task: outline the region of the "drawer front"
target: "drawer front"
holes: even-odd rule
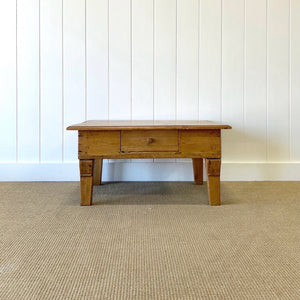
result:
[[[124,152],[178,152],[178,130],[137,130],[129,131],[121,131],[121,151]]]

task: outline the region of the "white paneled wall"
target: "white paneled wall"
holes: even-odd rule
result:
[[[245,134],[243,154],[244,156],[243,160],[251,162],[263,162],[267,160],[266,152],[267,142],[267,7],[265,1],[257,0],[245,2],[245,22],[244,26],[245,30],[244,59],[244,76],[243,95],[244,99],[243,112],[243,127]]]
[[[40,29],[39,0],[18,0],[17,5],[17,34],[16,38],[17,46],[17,54],[16,58],[17,62],[16,68],[17,76],[16,82],[17,96],[17,159],[19,162],[32,161],[40,161],[40,142],[41,138],[40,131],[40,110],[41,106],[40,87],[41,82],[40,79]]]
[[[109,85],[108,71],[109,69],[109,41],[108,39],[109,17],[108,13],[109,5],[107,0],[88,0],[86,3],[86,86],[87,112],[86,119],[100,119],[107,120],[109,113],[108,91]]]
[[[77,133],[64,130],[68,125],[88,119],[157,119],[207,119],[230,124],[234,129],[223,132],[223,180],[300,180],[300,0],[20,0],[10,1],[0,0],[0,34],[1,38],[0,59],[0,125],[1,131],[0,164],[0,180],[78,180],[77,151]],[[114,159],[104,167],[104,180],[191,180],[191,166],[184,160],[151,160],[136,164],[140,160],[123,160],[118,165]]]
[[[290,37],[290,83],[290,117],[289,115],[290,123],[290,160],[295,161],[300,161],[300,95],[300,33],[300,0],[291,0],[290,13],[290,30],[291,34]]]
[[[267,47],[268,60],[267,67],[267,154],[267,159],[274,160],[282,160],[284,161],[289,159],[289,134],[289,117],[290,112],[289,108],[290,104],[289,97],[289,88],[290,72],[289,60],[290,50],[289,35],[290,25],[289,18],[290,12],[289,1],[268,1],[268,13],[267,26],[268,30]],[[278,112],[280,112],[280,117],[279,119]]]
[[[153,107],[153,116],[155,120],[172,120],[176,119],[177,99],[176,79],[177,69],[176,57],[177,51],[177,23],[176,19],[177,8],[176,1],[172,0],[167,0],[163,1],[159,0],[155,0],[154,5],[154,13],[155,19],[153,36],[154,34],[154,85],[153,94],[154,98]]]
[[[45,0],[40,3],[40,158],[42,162],[61,162],[63,157],[63,138],[64,134],[63,123],[63,56],[62,47],[63,43],[62,20],[62,2],[59,0]]]
[[[199,94],[199,119],[209,119],[220,123],[222,117],[221,112],[222,72],[222,2],[219,0],[205,0],[200,2],[199,13]]]
[[[17,105],[18,107],[16,80],[17,76],[17,63],[16,46],[17,42],[16,25],[16,3],[12,1],[7,2],[1,0],[1,6],[5,6],[5,10],[0,6],[0,35],[1,39],[0,56],[0,121],[1,138],[0,147],[0,160],[3,162],[15,162],[18,160],[17,151],[18,146],[17,142],[18,136],[18,125],[17,127],[18,114]]]

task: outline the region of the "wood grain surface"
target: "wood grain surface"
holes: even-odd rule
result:
[[[132,121],[130,120],[118,121],[89,120],[84,122],[72,125],[66,128],[69,130],[118,130],[147,129],[151,130],[162,129],[231,129],[231,126],[223,124],[205,120],[201,121],[193,120],[172,121],[164,120],[166,121],[152,120],[140,120]]]

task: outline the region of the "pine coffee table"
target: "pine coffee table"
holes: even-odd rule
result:
[[[220,179],[221,157],[221,129],[231,129],[231,126],[208,121],[96,121],[87,121],[67,127],[67,130],[78,130],[78,153],[80,172],[81,205],[92,205],[92,201],[93,185],[100,185],[101,181],[102,165],[103,159],[127,159],[150,158],[192,158],[195,184],[199,185],[203,184],[203,159],[205,159],[208,190],[208,194],[210,205],[220,205]]]

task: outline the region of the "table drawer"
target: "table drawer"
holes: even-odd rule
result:
[[[121,132],[121,151],[124,152],[178,152],[178,130],[139,130],[129,131],[125,130]]]

